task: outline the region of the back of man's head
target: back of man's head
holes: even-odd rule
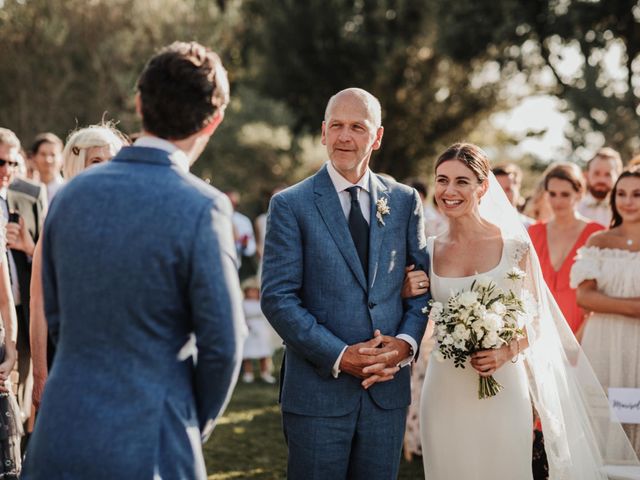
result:
[[[0,145],[4,145],[18,149],[21,149],[21,144],[18,138],[13,131],[5,128],[0,127]]]
[[[211,123],[217,112],[222,113],[229,100],[229,87],[227,75],[217,54],[198,43],[176,42],[164,48],[149,61],[138,80],[137,87],[140,95],[141,113],[144,130],[161,138],[169,140],[182,140],[198,132]]]

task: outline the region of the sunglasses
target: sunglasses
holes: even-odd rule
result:
[[[0,167],[2,167],[8,164],[9,166],[14,168],[18,166],[19,164],[18,162],[9,160],[1,159],[0,160]]]

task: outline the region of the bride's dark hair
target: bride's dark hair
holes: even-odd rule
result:
[[[435,164],[434,171],[443,163],[450,160],[458,160],[465,164],[475,175],[479,182],[483,182],[488,178],[490,170],[490,166],[487,155],[480,147],[470,143],[455,143],[439,156]]]
[[[622,172],[615,183],[610,195],[610,202],[612,213],[612,220],[610,225],[610,229],[616,227],[622,224],[623,220],[617,208],[616,201],[618,183],[624,178],[633,177],[640,178],[640,166],[634,166],[629,168]]]

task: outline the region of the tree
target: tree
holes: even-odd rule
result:
[[[136,79],[146,60],[156,49],[176,39],[200,39],[206,42],[215,40],[216,23],[222,20],[223,14],[203,1],[161,0],[154,2],[119,0],[97,0],[90,2],[80,0],[52,1],[40,0],[20,1],[5,1],[0,11],[0,76],[3,85],[0,91],[0,123],[14,129],[22,138],[31,139],[36,132],[51,130],[64,137],[78,125],[97,123],[104,115],[119,120],[126,131],[136,131],[138,126],[133,106],[133,95]]]
[[[245,57],[252,73],[252,84],[262,93],[285,103],[294,116],[293,134],[296,138],[302,134],[319,131],[327,101],[333,93],[350,86],[359,86],[370,91],[379,98],[383,107],[383,121],[385,132],[382,150],[373,157],[374,167],[400,178],[428,170],[435,154],[447,144],[462,137],[499,104],[500,79],[487,76],[481,63],[458,62],[439,51],[438,36],[449,27],[438,23],[433,0],[375,1],[309,0],[303,3],[292,0],[246,0],[244,7],[247,47]]]
[[[243,86],[246,75],[242,61],[242,20],[237,2],[197,0],[96,0],[89,2],[81,0],[6,0],[0,10],[0,124],[15,131],[27,147],[37,132],[52,131],[64,139],[76,127],[97,123],[104,117],[119,122],[118,127],[129,134],[141,128],[134,107],[135,84],[146,60],[159,48],[176,40],[197,40],[221,54],[232,84],[232,99],[223,124],[194,168],[195,173],[211,179],[220,188],[235,187],[247,192],[243,207],[253,213],[261,212],[263,191],[270,191],[273,186],[299,178],[288,132],[291,119],[285,107],[272,99],[264,99],[254,90]]]
[[[584,0],[519,2],[515,0],[500,0],[482,3],[469,1],[449,2],[438,0],[438,21],[457,27],[443,32],[439,40],[443,50],[458,61],[496,61],[504,69],[517,69],[525,74],[532,91],[543,91],[561,98],[572,121],[572,128],[566,132],[579,156],[586,157],[585,146],[593,148],[605,143],[621,151],[627,159],[640,148],[638,115],[640,111],[640,82],[638,65],[640,50],[640,7],[635,0],[588,1]],[[489,30],[488,25],[496,26]]]

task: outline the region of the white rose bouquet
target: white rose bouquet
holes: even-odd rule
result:
[[[465,362],[470,355],[478,350],[496,349],[508,344],[514,339],[524,336],[524,329],[519,326],[524,323],[525,313],[523,302],[513,291],[501,289],[489,278],[479,278],[472,283],[470,290],[453,294],[445,303],[431,301],[430,319],[435,322],[435,335],[439,345],[434,354],[438,360],[453,359],[455,367],[465,368]],[[479,376],[478,398],[482,399],[494,396],[503,388],[492,376],[486,377]],[[525,273],[518,269],[513,269],[507,274],[507,278],[513,281],[522,280]]]

